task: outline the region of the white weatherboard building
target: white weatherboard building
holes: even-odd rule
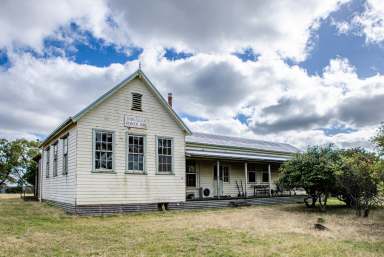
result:
[[[100,214],[130,211],[155,210],[159,208],[182,208],[197,200],[226,199],[249,196],[270,195],[277,189],[274,183],[279,165],[298,151],[295,147],[285,144],[198,133],[192,133],[172,108],[172,96],[168,95],[168,103],[140,69],[128,78],[106,93],[82,111],[68,119],[49,135],[41,145],[42,153],[40,161],[38,195],[40,200],[51,202],[64,208],[67,212],[81,214]]]

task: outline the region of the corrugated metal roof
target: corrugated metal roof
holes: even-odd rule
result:
[[[202,150],[190,150],[186,149],[186,155],[191,157],[195,157],[216,158],[230,159],[243,160],[249,160],[270,161],[274,161],[281,162],[286,161],[290,159],[290,157],[282,156],[276,156],[270,155],[268,156],[256,154],[252,154],[240,152],[235,153],[231,152],[221,152]]]
[[[299,152],[299,149],[289,144],[283,143],[278,143],[260,140],[249,139],[237,137],[233,137],[218,135],[202,133],[197,133],[193,132],[192,135],[186,137],[186,142],[191,143],[207,145],[223,146],[228,147],[237,147],[246,148],[254,150],[260,150],[282,152],[291,153],[295,153]]]

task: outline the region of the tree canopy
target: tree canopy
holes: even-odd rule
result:
[[[380,154],[380,155],[384,155],[384,122],[382,122],[377,131],[377,134],[372,138],[372,142],[375,144]]]
[[[8,182],[11,183],[24,183],[26,178],[32,176],[31,174],[27,175],[27,174],[32,172],[36,172],[36,164],[33,159],[39,152],[38,145],[39,145],[38,141],[29,141],[25,139],[18,139],[13,141],[9,141],[5,139],[0,139],[0,186]]]
[[[286,188],[292,189],[295,188],[303,188],[309,196],[305,203],[309,206],[314,206],[318,200],[321,208],[325,208],[328,196],[332,193],[336,183],[336,178],[334,170],[334,166],[340,162],[340,156],[332,144],[323,147],[319,146],[313,146],[308,148],[305,152],[296,154],[294,158],[281,166],[281,174],[279,182]],[[311,199],[311,203],[307,201]]]
[[[321,209],[325,209],[328,197],[331,195],[336,196],[350,207],[354,207],[359,215],[368,216],[369,209],[381,203],[382,199],[381,194],[383,188],[384,174],[384,162],[374,153],[370,153],[365,150],[360,148],[344,150],[338,149],[331,145],[326,146],[315,146],[309,147],[306,151],[299,153],[281,166],[281,173],[279,181],[284,188],[292,189],[295,188],[302,188],[307,192],[308,196],[305,200],[307,207],[314,207],[318,202]]]

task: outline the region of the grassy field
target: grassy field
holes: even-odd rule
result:
[[[57,208],[36,202],[24,202],[19,199],[0,198],[0,256],[170,256],[332,256],[384,256],[384,209],[375,210],[368,219],[356,218],[351,211],[335,205],[326,213],[310,211],[299,205],[293,205],[262,207],[248,207],[233,209],[170,212],[160,213],[133,214],[104,217],[80,217],[67,215]],[[317,231],[312,228],[320,217],[329,231]]]

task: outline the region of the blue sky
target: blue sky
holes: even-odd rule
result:
[[[378,112],[384,90],[384,32],[383,7],[378,0],[344,0],[339,3],[332,0],[305,2],[305,9],[296,0],[285,5],[278,1],[246,1],[239,3],[235,9],[230,1],[208,3],[203,7],[196,3],[181,3],[170,1],[151,3],[150,11],[146,2],[129,1],[123,5],[115,0],[102,0],[90,6],[84,1],[62,2],[59,7],[47,2],[43,16],[38,8],[23,6],[23,2],[16,3],[20,8],[5,7],[0,13],[0,82],[4,90],[8,90],[11,99],[0,98],[2,108],[14,111],[0,113],[0,135],[13,138],[22,136],[43,138],[62,120],[76,112],[138,68],[139,59],[144,70],[163,95],[173,91],[175,98],[175,109],[193,130],[289,142],[302,147],[309,144],[334,142],[343,146],[350,145],[369,147],[369,137],[384,117],[370,114]],[[23,96],[23,92],[44,97],[38,99]],[[366,105],[363,110],[354,108],[360,103]],[[52,104],[56,107],[47,109],[40,107]],[[38,117],[26,121],[24,115]],[[300,8],[300,13],[291,12]],[[35,122],[38,118],[45,122]]]
[[[301,62],[296,62],[287,58],[287,62],[292,65],[296,64],[307,70],[309,74],[322,74],[323,69],[329,64],[330,59],[338,57],[346,57],[356,69],[358,75],[363,78],[384,72],[384,46],[381,44],[368,44],[363,34],[351,33],[340,33],[332,22],[337,21],[351,21],[353,15],[360,14],[364,11],[364,7],[365,1],[355,0],[345,4],[339,9],[333,12],[325,19],[321,20],[319,28],[312,31],[310,40],[311,44],[310,50],[307,59]],[[80,29],[76,23],[71,23],[69,26],[70,33],[78,34],[81,40],[75,40],[69,45],[63,40],[48,38],[44,38],[44,54],[38,54],[27,48],[16,49],[19,51],[32,51],[37,57],[45,58],[48,56],[57,56],[64,55],[77,63],[93,65],[99,67],[104,67],[114,63],[123,63],[137,59],[143,53],[143,49],[138,46],[128,46],[123,48],[120,46],[95,37],[90,31]],[[174,48],[168,47],[164,49],[164,57],[169,60],[175,61],[181,59],[186,59],[194,55],[193,53],[184,51],[178,51]],[[243,61],[257,61],[259,54],[251,48],[244,48],[232,53]],[[10,65],[7,55],[7,51],[4,49],[0,51],[0,66],[6,66]]]
[[[372,76],[378,73],[382,74],[384,70],[384,49],[383,45],[366,43],[366,39],[364,35],[356,32],[354,33],[342,33],[331,23],[339,21],[347,21],[350,23],[354,15],[360,15],[364,10],[364,1],[356,0],[346,4],[341,8],[322,21],[319,28],[312,32],[312,48],[308,57],[304,62],[299,63],[299,65],[307,70],[311,74],[321,74],[324,68],[329,64],[329,60],[338,57],[346,57],[356,69],[357,74],[362,78]]]

